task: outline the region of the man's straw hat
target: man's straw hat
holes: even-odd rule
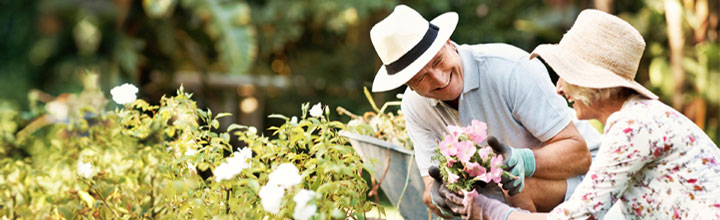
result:
[[[581,12],[571,29],[564,35],[559,44],[546,44],[538,46],[532,53],[530,59],[539,56],[562,78],[568,83],[587,88],[600,88],[623,87],[630,88],[651,99],[657,99],[657,96],[634,80],[645,46],[645,41],[638,31],[626,22],[617,17],[598,10],[589,9]]]
[[[404,5],[398,5],[390,15],[373,26],[370,32],[371,41],[377,53],[384,65],[379,69],[374,80],[372,88],[372,92],[380,92],[394,89],[406,83],[436,55],[452,34],[458,22],[458,15],[454,12],[444,13],[429,22],[413,9]]]

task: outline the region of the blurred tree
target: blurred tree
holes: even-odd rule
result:
[[[88,70],[100,73],[105,91],[120,82],[130,81],[142,85],[144,96],[151,96],[150,100],[157,100],[167,90],[175,87],[169,79],[178,70],[208,71],[227,72],[233,74],[246,74],[256,55],[255,31],[250,22],[250,9],[244,1],[145,0],[141,1],[124,0],[108,1],[64,0],[39,0],[35,1],[1,1],[2,9],[0,34],[5,52],[0,59],[0,74],[19,79],[2,81],[8,85],[0,87],[3,97],[22,101],[30,88],[39,88],[52,94],[70,91],[78,91],[80,87],[79,78]]]
[[[648,44],[637,79],[705,128],[716,141],[718,136],[720,88],[713,83],[720,81],[718,34],[719,0],[616,1],[608,0],[508,0],[504,1],[480,0],[446,1],[422,0],[299,0],[295,1],[273,0],[118,0],[111,1],[61,0],[14,1],[0,0],[0,49],[6,52],[0,55],[0,73],[5,80],[0,81],[0,97],[24,101],[29,88],[37,88],[55,94],[80,90],[79,76],[89,70],[100,73],[103,91],[122,81],[135,81],[141,86],[141,95],[150,100],[159,100],[160,95],[175,88],[173,73],[177,72],[245,74],[255,77],[285,77],[290,84],[285,89],[274,86],[253,88],[253,94],[259,103],[268,103],[258,109],[260,115],[275,113],[290,115],[297,103],[321,101],[332,106],[343,106],[355,112],[370,111],[360,90],[364,85],[369,87],[380,63],[368,38],[370,28],[392,11],[396,4],[409,4],[429,20],[446,11],[457,11],[461,19],[451,39],[459,43],[505,42],[529,51],[540,43],[556,43],[571,26],[580,10],[595,7],[611,12],[628,21],[641,31]],[[241,86],[234,92],[219,92],[211,86],[203,86],[204,91],[195,91],[200,105],[224,102],[211,100],[223,96],[246,96],[246,86]],[[394,98],[404,87],[390,92],[374,94],[380,103]],[[666,5],[680,9],[669,14]],[[262,124],[272,125],[269,120]]]

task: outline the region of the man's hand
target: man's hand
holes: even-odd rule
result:
[[[443,218],[448,219],[452,219],[456,214],[451,212],[449,207],[447,207],[446,199],[440,195],[438,190],[442,184],[442,179],[440,175],[439,169],[435,166],[430,166],[429,172],[431,176],[427,176],[423,177],[425,184],[425,190],[423,194],[423,202],[437,215]]]
[[[504,175],[502,177],[503,188],[508,191],[509,196],[513,196],[521,192],[524,187],[524,178],[532,176],[535,171],[535,158],[532,150],[528,149],[513,148],[498,141],[494,136],[489,136],[487,143],[497,154],[502,154],[504,158],[505,170],[520,178],[518,179],[514,179]]]
[[[443,185],[439,190],[440,194],[446,199],[447,205],[454,212],[459,214],[463,219],[480,220],[486,219],[493,220],[506,220],[507,217],[514,209],[507,205],[497,200],[488,198],[481,194],[477,194],[463,204],[464,196],[452,192]]]

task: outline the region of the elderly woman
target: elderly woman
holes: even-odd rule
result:
[[[602,219],[610,207],[619,200],[623,214],[631,219],[720,219],[720,150],[705,133],[690,120],[677,111],[657,100],[657,96],[633,80],[646,44],[639,32],[626,22],[612,15],[596,10],[586,10],[581,12],[572,28],[566,33],[558,45],[539,45],[530,58],[541,57],[560,77],[556,87],[558,93],[565,96],[573,105],[579,119],[598,119],[605,124],[604,137],[597,156],[585,177],[569,200],[561,204],[548,213],[530,213],[517,211],[495,200],[489,199],[481,195],[462,203],[463,198],[446,190],[442,191],[454,211],[470,219]]]

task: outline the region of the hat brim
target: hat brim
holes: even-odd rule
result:
[[[593,64],[584,60],[570,50],[564,48],[557,44],[543,44],[535,48],[531,54],[530,59],[540,56],[562,79],[568,83],[579,86],[590,88],[601,88],[624,87],[632,89],[644,96],[651,99],[657,99],[658,97],[636,81],[626,79],[605,68]]]
[[[429,22],[439,27],[437,36],[431,45],[422,55],[404,69],[392,75],[388,75],[385,65],[381,66],[374,79],[372,87],[372,92],[381,92],[391,90],[400,87],[408,81],[424,67],[439,51],[451,36],[455,29],[458,22],[458,14],[454,12],[447,12],[437,17]]]

